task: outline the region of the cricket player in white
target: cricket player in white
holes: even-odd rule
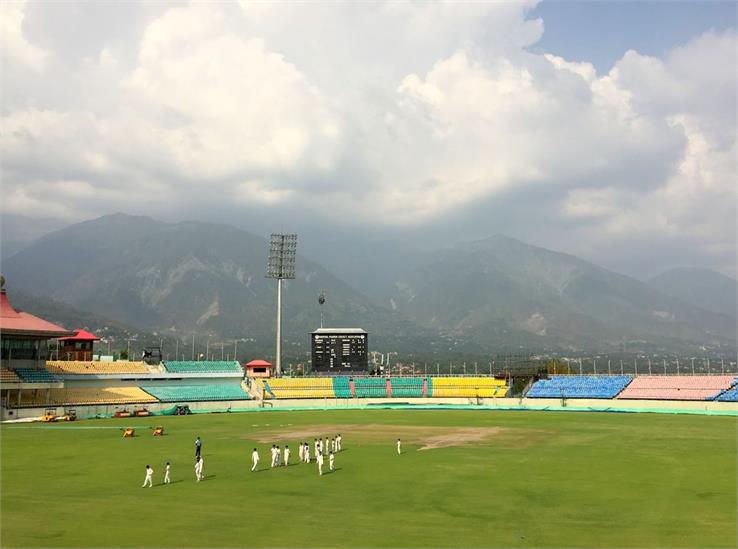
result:
[[[195,475],[198,483],[202,478],[204,476],[202,475],[203,467],[203,459],[200,457],[198,457],[195,466]]]
[[[322,476],[323,457],[322,454],[317,454],[316,457],[318,465],[319,475]]]
[[[340,434],[338,434],[336,438],[337,447],[337,451],[341,451],[341,448],[342,438]]]
[[[289,447],[286,444],[284,451],[284,466],[288,466],[289,459],[290,453]]]
[[[148,465],[146,465],[146,475],[144,483],[142,487],[146,487],[146,486],[148,482],[149,487],[152,487],[153,483],[152,479],[154,470]]]
[[[307,443],[305,443],[304,448],[304,455],[305,461],[308,465],[310,462],[310,453],[309,444]]]
[[[251,469],[252,472],[256,470],[259,460],[260,460],[257,448],[254,448],[252,454],[252,461],[253,465]]]
[[[330,452],[329,457],[329,469],[331,472],[334,471],[334,453],[332,452]]]
[[[401,441],[399,437],[397,440],[396,447],[397,445],[397,451],[398,455],[401,454]]]
[[[281,458],[281,450],[279,446],[277,446],[275,452],[275,457],[276,459],[275,464],[277,467],[280,466]]]
[[[320,450],[320,441],[317,439],[316,438],[314,444],[315,448],[315,451],[316,457],[319,452],[320,454],[319,448]]]
[[[328,437],[325,437],[325,443],[322,449],[324,455],[327,455],[329,451],[329,441]]]
[[[330,448],[331,452],[335,452],[337,451],[336,446],[336,442],[335,438],[332,438],[331,440],[331,444]]]
[[[298,453],[299,461],[302,462],[304,461],[304,445],[303,443],[299,443],[298,449]]]
[[[273,445],[271,449],[271,466],[272,468],[275,467],[276,463],[276,445]]]
[[[165,468],[164,484],[168,484],[171,482],[170,479],[170,464],[171,463],[167,462]]]

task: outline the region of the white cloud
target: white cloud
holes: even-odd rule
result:
[[[29,42],[23,32],[25,0],[6,0],[0,3],[0,51],[2,56],[35,71],[43,70],[49,54],[41,48]]]
[[[5,99],[0,139],[5,213],[52,209],[69,217],[125,210],[146,213],[146,204],[158,199],[183,216],[225,203],[235,211],[276,207],[307,218],[331,212],[328,222],[344,226],[380,223],[403,228],[450,222],[477,208],[490,208],[481,232],[515,232],[515,227],[494,224],[518,197],[517,208],[546,212],[547,229],[538,243],[552,245],[568,238],[568,250],[596,255],[597,250],[625,248],[628,240],[684,242],[695,251],[711,250],[722,267],[735,255],[736,33],[706,34],[656,59],[630,50],[607,74],[598,74],[591,64],[525,50],[542,36],[543,21],[526,19],[534,3],[389,2],[345,5],[265,3],[161,5],[149,10],[137,6],[125,25],[107,21],[110,32],[97,32],[59,54],[66,39],[59,25],[43,51],[25,36],[43,36],[50,23],[24,19],[24,4],[6,2],[1,52],[34,75],[14,79]],[[74,20],[89,21],[89,16],[76,10]]]

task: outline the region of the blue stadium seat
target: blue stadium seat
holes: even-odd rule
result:
[[[728,390],[724,391],[717,396],[714,400],[725,402],[738,402],[738,377],[733,382]]]
[[[538,380],[525,395],[529,398],[577,398],[610,399],[615,398],[632,380],[632,376],[614,376],[576,375],[570,376],[553,376],[549,379]]]
[[[55,383],[61,380],[43,368],[38,369],[30,368],[15,368],[14,371],[20,378],[23,383]]]

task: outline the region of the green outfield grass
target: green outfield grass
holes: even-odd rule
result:
[[[553,412],[346,410],[342,411],[268,412],[89,421],[49,425],[2,425],[1,530],[3,547],[653,547],[736,547],[736,417]],[[319,477],[315,463],[269,471],[270,443],[289,444],[297,463],[296,442],[342,432],[345,450],[336,457],[337,472]],[[202,437],[206,480],[197,484],[194,479],[194,438]],[[155,468],[155,487],[141,489],[147,462]],[[260,472],[249,472],[252,447],[260,448]],[[173,484],[161,486],[165,461],[171,461]],[[138,437],[124,440],[117,428],[135,425]],[[150,425],[164,425],[167,435],[159,439],[151,436]],[[402,436],[404,455],[395,455],[395,439]],[[427,444],[441,447],[419,450]]]

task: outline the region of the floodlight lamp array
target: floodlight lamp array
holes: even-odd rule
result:
[[[289,234],[273,233],[270,238],[266,277],[278,279],[295,279],[295,262],[297,242],[297,234]]]

